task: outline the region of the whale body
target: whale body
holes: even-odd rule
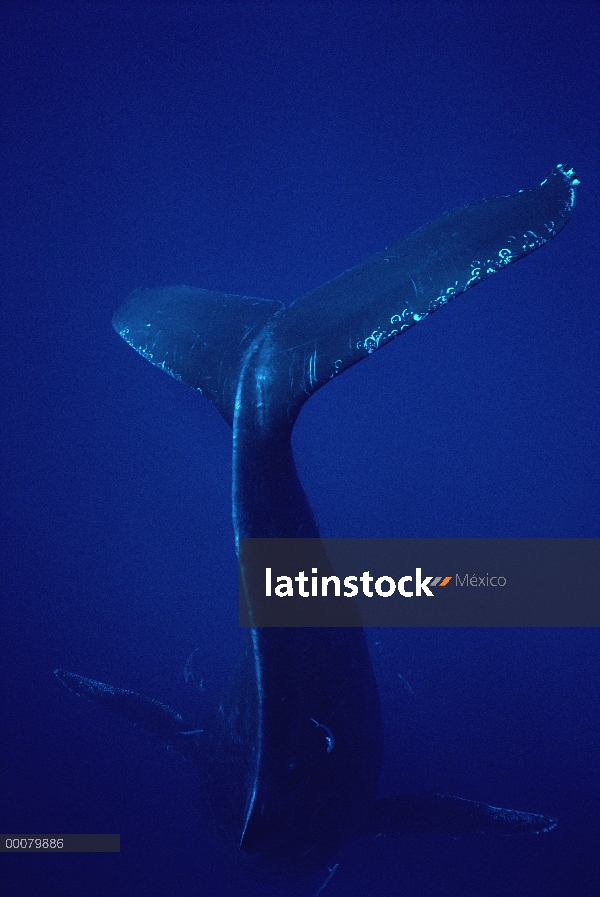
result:
[[[119,334],[143,357],[212,400],[233,431],[233,518],[236,542],[248,538],[319,538],[317,524],[296,472],[290,438],[300,409],[316,390],[475,284],[545,244],[563,228],[572,214],[578,181],[572,170],[559,165],[538,187],[464,206],[444,215],[332,281],[306,294],[287,308],[277,302],[181,286],[136,290],[116,313],[112,323]],[[376,799],[383,752],[383,736],[379,696],[362,628],[257,628],[249,628],[239,664],[202,730],[195,729],[170,707],[152,698],[59,669],[55,675],[75,693],[98,702],[159,737],[196,765],[203,785],[205,815],[223,841],[257,865],[301,876],[324,867],[353,836],[429,832],[540,832],[552,829],[556,821],[547,816],[497,807],[444,794],[399,795]],[[255,599],[247,592],[250,619]]]

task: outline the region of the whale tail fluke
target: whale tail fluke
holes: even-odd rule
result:
[[[270,388],[293,422],[304,402],[321,386],[382,346],[467,289],[548,242],[565,226],[572,213],[578,181],[572,169],[558,165],[540,186],[509,195],[476,202],[448,212],[359,265],[298,299],[288,308],[275,301],[232,295],[184,286],[136,290],[113,316],[113,328],[148,361],[209,397],[231,426],[242,364],[254,340],[268,326],[270,333]]]

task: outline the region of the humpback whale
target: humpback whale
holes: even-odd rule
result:
[[[464,206],[447,213],[330,282],[306,294],[286,308],[278,302],[180,286],[136,290],[114,315],[113,325],[122,338],[147,360],[212,400],[233,431],[233,519],[236,542],[249,538],[319,538],[317,523],[296,472],[291,445],[292,428],[303,405],[315,391],[461,293],[548,242],[565,226],[572,213],[578,181],[573,171],[559,164],[539,186]],[[411,832],[547,832],[557,823],[550,816],[496,807],[446,794],[405,794],[376,797],[383,751],[383,735],[379,699],[363,628],[249,627],[241,657],[217,705],[199,729],[161,701],[60,669],[54,673],[72,692],[101,704],[157,736],[195,764],[201,780],[205,815],[223,841],[257,866],[300,877],[324,868],[356,834],[395,835]],[[254,597],[249,588],[246,595],[251,620]],[[244,558],[240,558],[240,576],[244,579]]]

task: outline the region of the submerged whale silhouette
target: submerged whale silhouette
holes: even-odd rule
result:
[[[211,399],[233,430],[233,516],[236,540],[249,537],[318,537],[318,528],[295,469],[290,439],[301,406],[321,386],[471,286],[546,243],[562,229],[572,214],[577,183],[574,172],[559,165],[538,187],[468,205],[448,213],[285,308],[280,303],[180,286],[136,291],[115,314],[113,324],[118,333],[145,358]],[[224,841],[260,866],[302,875],[322,868],[354,834],[373,834],[549,831],[556,823],[551,817],[500,808],[443,794],[415,794],[376,799],[383,749],[379,696],[362,628],[249,628],[242,657],[216,709],[201,730],[191,728],[173,708],[147,697],[59,669],[54,672],[75,693],[96,701],[151,732],[195,763],[204,787],[207,815]],[[251,618],[254,597],[246,595]]]

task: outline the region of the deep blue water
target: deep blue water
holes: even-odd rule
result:
[[[470,201],[535,185],[559,162],[575,167],[582,183],[573,220],[555,241],[450,304],[318,393],[301,413],[294,439],[299,469],[324,536],[598,536],[598,69],[599,9],[594,2],[254,3],[5,3],[0,14],[2,161],[1,237],[3,526],[2,541],[2,773],[0,829],[5,832],[120,832],[121,854],[0,857],[7,895],[220,896],[315,894],[320,881],[299,888],[256,881],[221,855],[202,827],[194,770],[146,736],[66,692],[50,673],[56,665],[165,700],[201,722],[238,650],[236,569],[230,513],[230,432],[212,405],[138,358],[109,326],[114,310],[135,287],[182,283],[289,302],[447,210]],[[589,897],[599,892],[600,634],[594,630],[377,630],[369,634],[387,727],[383,791],[435,790],[559,816],[560,826],[548,836],[358,841],[346,848],[325,894],[418,897]],[[182,679],[185,659],[200,646],[206,692],[196,692]]]

